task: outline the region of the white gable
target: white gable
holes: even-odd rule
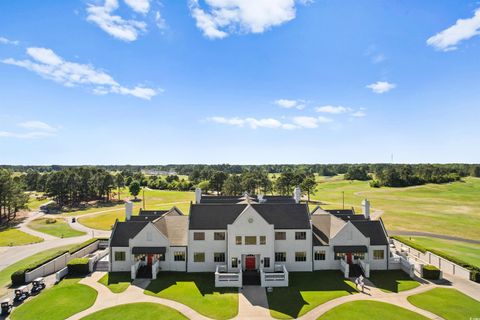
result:
[[[248,205],[244,210],[235,220],[231,225],[235,229],[243,229],[246,231],[251,231],[253,235],[257,234],[253,231],[258,229],[263,230],[268,227],[271,226],[252,206]]]
[[[338,231],[334,237],[330,239],[330,245],[365,245],[369,246],[370,242],[370,238],[365,237],[349,220],[342,229]]]
[[[156,247],[165,246],[165,247],[169,246],[169,242],[165,235],[162,234],[152,223],[148,223],[134,238],[130,240],[130,246],[139,246],[148,247],[152,246]]]

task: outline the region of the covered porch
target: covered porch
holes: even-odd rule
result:
[[[340,268],[346,278],[354,276],[358,276],[354,270],[359,268],[359,269],[367,279],[370,275],[370,266],[368,262],[368,250],[367,246],[361,245],[356,245],[354,246],[334,246],[334,251],[335,257],[340,257]]]
[[[166,247],[132,247],[132,254],[134,263],[131,267],[131,279],[142,278],[147,278],[156,279],[158,273],[160,269],[159,262],[165,260]]]

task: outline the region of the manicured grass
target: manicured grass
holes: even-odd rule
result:
[[[373,282],[378,288],[385,292],[392,292],[396,293],[407,290],[410,290],[419,286],[420,284],[416,281],[410,278],[408,274],[401,270],[380,270],[376,271],[371,271],[369,280]]]
[[[338,208],[342,206],[342,191],[345,191],[345,208],[354,206],[357,212],[361,212],[360,204],[362,199],[367,198],[371,201],[373,209],[385,210],[382,218],[388,229],[395,230],[421,231],[463,237],[470,239],[480,240],[480,199],[480,178],[467,177],[462,180],[466,182],[457,182],[446,184],[429,184],[421,186],[402,188],[371,188],[368,181],[344,181],[341,177],[325,179],[318,177],[319,183],[316,194],[311,198],[328,203],[324,208]]]
[[[42,242],[43,240],[42,238],[35,236],[29,234],[19,230],[10,228],[11,229],[1,230],[0,233],[0,246],[16,246],[29,244],[34,243]]]
[[[442,288],[435,288],[426,292],[410,296],[407,298],[410,303],[418,307],[429,311],[447,320],[454,320],[473,319],[480,316],[480,302],[471,298],[468,296],[454,289]]]
[[[46,290],[37,296],[21,305],[15,309],[11,316],[12,320],[18,319],[55,320],[62,320],[86,309],[93,305],[97,296],[97,291],[87,285],[78,284],[79,278],[74,279],[66,279],[57,285]]]
[[[193,201],[194,197],[194,192],[169,191],[167,190],[145,190],[146,208],[148,210],[167,210],[175,206],[181,210],[184,214],[188,214],[189,212],[190,201]],[[79,218],[79,222],[90,228],[104,230],[110,230],[114,224],[115,220],[124,221],[125,215],[124,204],[110,208],[101,208],[91,212],[96,212],[107,211],[99,214]],[[134,214],[138,214],[138,212],[143,205],[141,201],[137,202],[134,202]],[[139,196],[141,200],[142,191]],[[73,215],[73,213],[68,213],[68,215]]]
[[[235,288],[215,288],[214,273],[192,273],[170,272],[161,272],[156,280],[152,281],[145,291],[146,294],[177,301],[190,307],[201,314],[214,319],[230,319],[237,315],[238,311],[238,290]]]
[[[129,272],[110,272],[106,274],[105,274],[98,282],[104,285],[110,289],[113,293],[120,293],[126,290],[129,286],[132,281],[131,276]]]
[[[30,192],[28,201],[27,206],[30,211],[35,211],[39,209],[41,205],[42,205],[50,201],[51,200],[50,198],[40,199],[36,197],[42,197],[44,193],[40,192]]]
[[[342,274],[338,271],[317,271],[315,272],[291,272],[289,275],[289,287],[274,288],[272,292],[267,294],[271,315],[276,318],[285,319],[296,318],[303,315],[317,306],[333,299],[351,294],[357,293],[355,286],[351,281],[344,279]]]
[[[175,310],[165,306],[153,303],[133,303],[131,304],[127,304],[101,310],[81,319],[84,320],[109,320],[114,319],[131,320],[135,320],[139,319],[144,320],[155,320],[160,319],[164,320],[187,319],[183,314]]]
[[[6,291],[5,288],[7,286],[11,283],[11,274],[16,271],[30,265],[42,260],[55,254],[59,252],[63,252],[75,246],[76,245],[66,245],[68,246],[63,246],[39,252],[29,257],[19,261],[15,263],[0,271],[0,296]]]
[[[475,266],[480,267],[480,244],[475,244],[458,241],[447,240],[435,238],[428,237],[412,236],[404,236],[398,238],[403,238],[418,244],[422,246],[428,250],[434,250],[441,251],[450,256],[459,258],[460,259]]]
[[[73,237],[80,236],[84,235],[86,233],[71,228],[65,220],[61,218],[42,218],[36,219],[31,221],[28,225],[28,227],[37,231],[45,233],[56,237],[63,238]],[[55,221],[55,223],[46,223],[49,221]]]
[[[391,304],[373,301],[355,301],[353,302],[349,302],[336,307],[328,311],[317,319],[320,320],[339,320],[343,319],[348,320],[352,319],[361,320],[382,320],[386,319],[393,320],[402,320],[406,319],[413,320],[418,320],[429,319],[421,315],[411,311]]]

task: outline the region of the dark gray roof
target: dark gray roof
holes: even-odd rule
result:
[[[192,204],[190,208],[190,216],[189,229],[194,230],[204,230],[227,229],[227,225],[233,223],[238,216],[246,208],[247,204]],[[308,208],[306,204],[271,204],[266,203],[262,204],[250,204],[268,223],[273,224],[275,229],[309,229],[310,225]]]
[[[234,204],[239,203],[246,200],[245,196],[220,196],[202,195],[201,200],[200,198],[200,203],[213,203]],[[290,196],[263,196],[264,203],[295,203],[294,197]],[[249,196],[248,198],[252,203],[259,202],[258,196]]]
[[[388,245],[388,239],[380,220],[352,220],[351,223],[365,236],[370,238],[370,245]]]
[[[116,223],[112,232],[110,246],[113,247],[129,247],[129,240],[137,235],[148,223],[148,221],[133,221],[131,220],[127,222],[118,222]]]
[[[170,210],[144,210],[140,209],[139,214],[140,216],[144,215],[149,216],[160,216],[168,212]]]
[[[367,247],[363,245],[355,245],[357,246],[352,245],[350,246],[334,246],[334,252],[337,253],[350,253],[363,252],[367,252]]]
[[[153,215],[140,215],[136,216],[131,216],[130,221],[153,221],[157,219],[158,219],[159,216]]]

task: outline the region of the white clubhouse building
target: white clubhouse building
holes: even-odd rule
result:
[[[264,286],[288,286],[288,272],[338,269],[343,271],[346,277],[362,273],[368,277],[370,270],[389,270],[389,251],[388,236],[381,220],[371,220],[368,200],[362,202],[363,214],[355,214],[354,210],[324,210],[319,207],[310,212],[307,204],[300,203],[300,191],[297,187],[293,197],[277,196],[205,196],[197,188],[195,202],[190,205],[189,215],[185,215],[175,207],[167,211],[140,211],[139,216],[132,216],[132,203],[126,203],[126,222],[115,222],[110,240],[110,271],[131,272],[132,278],[161,276],[161,271],[204,272],[214,272],[217,286],[241,286],[245,284],[260,284]]]

